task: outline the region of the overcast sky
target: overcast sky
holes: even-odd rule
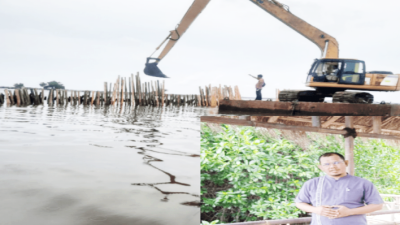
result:
[[[39,87],[39,83],[54,80],[62,82],[68,89],[102,90],[104,81],[114,82],[118,75],[125,76],[139,72],[142,76],[142,81],[157,80],[143,74],[145,60],[179,22],[193,1],[189,0],[95,0],[0,0],[0,86],[9,86],[21,82],[28,86]],[[209,4],[175,46],[159,65],[162,71],[171,78],[165,80],[169,93],[184,94],[197,94],[199,86],[209,85],[238,85],[242,96],[255,97],[255,79],[250,78],[247,74],[264,74],[267,84],[263,91],[263,97],[275,97],[275,89],[304,89],[307,72],[314,59],[320,57],[320,50],[311,42],[247,0],[212,0]],[[281,2],[289,6],[291,12],[337,39],[340,49],[339,56],[343,58],[354,58],[364,60],[368,71],[373,70],[385,70],[400,74],[400,44],[399,15],[400,0],[282,0]],[[376,101],[383,100],[400,103],[400,92],[380,93],[374,92]]]

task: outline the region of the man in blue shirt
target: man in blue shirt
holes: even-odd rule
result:
[[[311,225],[339,225],[343,224],[360,225],[367,225],[366,214],[382,209],[384,203],[377,190],[371,182],[363,178],[352,176],[346,173],[346,168],[348,163],[341,154],[332,152],[322,154],[319,158],[320,165],[317,166],[327,175],[320,177],[314,178],[304,183],[295,200],[296,206],[301,210],[307,212],[312,212],[312,221]]]

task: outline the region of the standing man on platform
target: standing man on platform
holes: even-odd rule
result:
[[[319,156],[319,168],[327,175],[319,177],[306,181],[295,199],[296,207],[305,212],[312,212],[312,220],[311,225],[343,225],[347,224],[356,225],[367,225],[366,214],[382,209],[384,203],[377,190],[371,182],[365,179],[347,174],[346,169],[348,162],[341,154],[333,152],[329,152]]]
[[[261,91],[262,89],[265,85],[264,79],[262,77],[264,76],[260,74],[256,77],[252,75],[248,74],[252,77],[258,80],[258,82],[256,84],[256,99],[254,100],[262,100],[262,96]]]

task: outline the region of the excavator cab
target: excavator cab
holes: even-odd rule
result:
[[[364,61],[359,60],[347,59],[316,59],[313,64],[311,68],[307,79],[307,83],[314,82],[328,82],[340,84],[344,84],[363,85],[365,81],[365,65]]]
[[[146,75],[163,78],[169,78],[164,74],[163,74],[161,70],[158,67],[158,62],[161,60],[157,58],[152,58],[148,57],[146,61],[144,72]],[[155,62],[150,62],[150,60],[155,60]]]

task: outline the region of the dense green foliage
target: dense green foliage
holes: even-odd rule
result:
[[[42,87],[44,87],[48,85],[47,83],[43,82],[42,81],[39,85]]]
[[[41,86],[47,89],[65,89],[65,87],[61,82],[55,81],[49,81],[51,82],[43,83],[45,82],[40,83],[40,87]]]
[[[19,89],[25,86],[24,85],[23,83],[15,83],[14,86],[14,88]]]
[[[228,222],[250,221],[268,219],[297,218],[301,212],[294,205],[294,199],[304,182],[314,177],[320,176],[320,172],[317,166],[319,155],[325,152],[338,152],[344,155],[343,143],[333,136],[310,140],[310,145],[305,149],[284,138],[274,138],[262,136],[252,127],[243,127],[235,129],[222,124],[222,132],[214,133],[203,123],[201,133],[201,187],[203,205],[201,206],[202,220],[213,221],[218,219],[221,223]],[[381,140],[373,140],[366,142],[356,139],[355,150],[356,175],[367,179],[373,182],[381,193],[387,193],[400,194],[400,182],[396,177],[400,170],[400,161],[399,150],[387,145]]]

